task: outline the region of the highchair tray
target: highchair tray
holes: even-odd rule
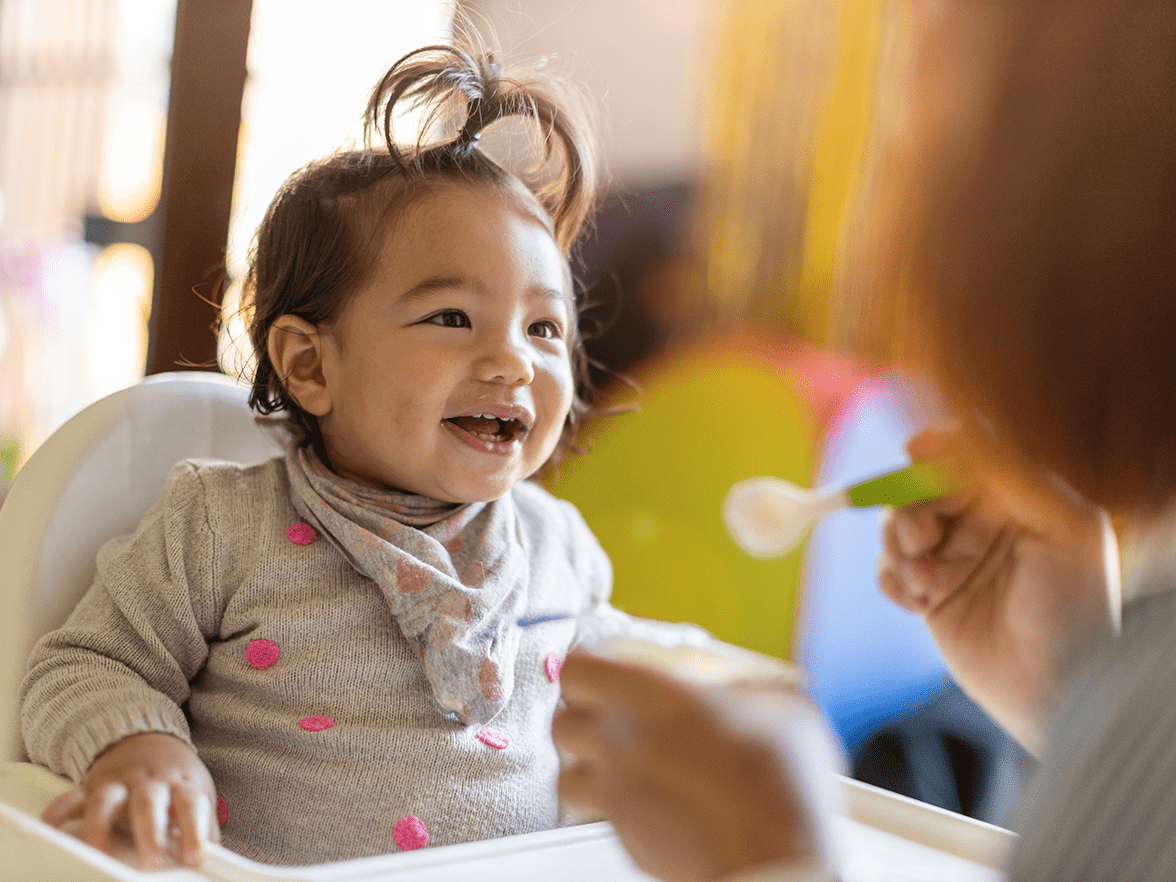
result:
[[[110,880],[181,882],[275,882],[292,879],[301,882],[466,882],[473,877],[483,882],[550,882],[553,878],[566,882],[635,882],[652,878],[635,868],[607,823],[597,823],[413,852],[305,867],[276,867],[251,861],[213,845],[200,871],[177,868],[149,874],[135,870],[129,842],[119,843],[113,858],[92,848],[72,836],[40,822],[36,816],[53,797],[69,788],[69,783],[40,767],[22,763],[0,763],[0,878],[43,882]],[[1014,837],[1011,832],[844,778],[848,814],[839,821],[847,851],[844,882],[996,882]]]

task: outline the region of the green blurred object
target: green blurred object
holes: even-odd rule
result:
[[[732,483],[751,476],[772,474],[807,486],[813,472],[814,419],[807,401],[786,378],[782,363],[764,352],[732,346],[709,346],[647,364],[632,374],[642,391],[638,412],[600,418],[580,434],[581,445],[592,448],[585,456],[570,455],[547,486],[553,493],[576,504],[612,560],[615,577],[613,603],[633,615],[701,624],[717,638],[783,659],[789,658],[797,610],[801,554],[799,550],[775,560],[754,560],[742,552],[729,537],[721,521],[721,503]],[[614,401],[633,399],[633,390],[624,390]]]
[[[13,439],[0,440],[0,489],[10,486],[14,479],[19,463],[20,450],[19,443]]]
[[[859,507],[878,505],[888,505],[896,507],[908,507],[953,494],[965,486],[966,480],[962,474],[947,463],[941,461],[918,462],[903,469],[885,474],[859,483],[847,489],[846,494],[851,505]]]

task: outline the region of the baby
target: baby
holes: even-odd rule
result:
[[[610,562],[574,508],[527,480],[568,446],[590,405],[567,253],[595,197],[592,147],[578,110],[549,81],[505,79],[488,56],[431,46],[405,56],[378,83],[367,109],[367,145],[379,134],[387,145],[339,153],[296,172],[278,193],[259,229],[245,286],[257,363],[250,404],[291,429],[286,455],[253,466],[206,461],[180,463],[136,532],[101,549],[94,584],[65,625],[36,645],[22,690],[23,736],[32,759],[80,783],[45,810],[51,824],[81,819],[84,839],[105,848],[114,822],[128,823],[144,866],[161,866],[169,846],[188,864],[198,863],[203,842],[218,839],[247,858],[279,864],[316,863],[533,831],[562,823],[555,790],[559,762],[550,735],[562,657],[577,640],[660,627],[632,620],[609,606]],[[478,142],[487,125],[514,117],[531,122],[546,138],[545,153],[562,158],[556,173],[529,185],[487,157]],[[392,137],[392,118],[408,105],[422,109],[422,134],[457,107],[456,135],[403,147]],[[571,617],[521,629],[519,619],[554,612]],[[694,642],[700,632],[684,625],[668,639]]]

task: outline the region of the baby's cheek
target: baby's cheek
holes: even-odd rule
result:
[[[570,371],[566,369],[562,371],[549,373],[542,378],[536,375],[535,403],[539,418],[544,425],[534,427],[540,432],[544,446],[548,454],[552,452],[562,433],[570,413],[574,394],[574,386]]]
[[[570,353],[565,353],[557,359],[557,366],[552,372],[553,380],[558,389],[558,398],[560,402],[560,410],[566,416],[570,410],[576,388],[575,374]]]

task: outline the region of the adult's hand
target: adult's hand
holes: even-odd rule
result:
[[[557,746],[574,760],[560,773],[560,799],[568,809],[609,820],[638,867],[668,882],[704,882],[755,867],[782,863],[832,871],[837,860],[830,826],[841,796],[833,774],[842,768],[841,756],[826,725],[810,701],[781,684],[696,685],[637,663],[580,650],[569,654],[560,674],[565,707],[554,719],[553,733]]]
[[[883,521],[884,549],[877,564],[882,591],[901,606],[923,616],[958,684],[1030,751],[1040,753],[1046,727],[1078,650],[1095,632],[1109,625],[1108,566],[1118,566],[1106,534],[1110,527],[1101,511],[1077,502],[1061,518],[1054,509],[1049,522],[1022,501],[1006,494],[975,490],[912,508],[888,510]],[[930,430],[915,437],[907,446],[913,460],[941,456],[950,451],[951,432]]]
[[[177,855],[184,864],[198,868],[205,844],[220,841],[215,814],[215,789],[211,776],[192,748],[179,738],[162,732],[130,736],[107,749],[94,762],[77,788],[58,797],[45,808],[41,819],[55,827],[79,819],[82,823],[81,839],[109,854],[111,833],[116,824],[129,826],[142,869],[162,869],[167,866],[168,840],[174,836]]]

